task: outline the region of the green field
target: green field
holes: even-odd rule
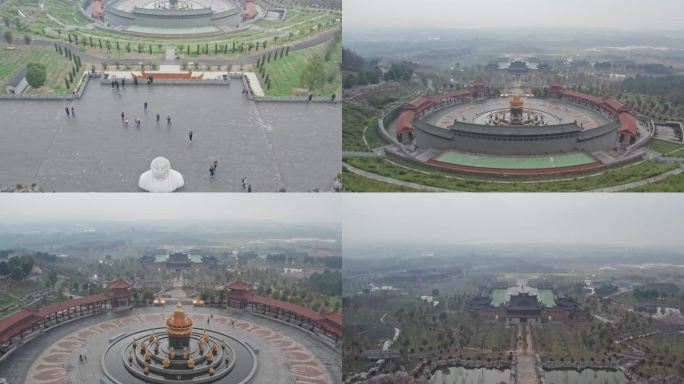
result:
[[[540,169],[564,167],[594,163],[596,160],[590,156],[581,152],[555,155],[551,156],[501,156],[477,155],[454,151],[448,151],[438,156],[435,160],[451,164],[461,165],[475,167],[509,169]]]
[[[273,96],[308,95],[309,91],[302,86],[300,78],[310,60],[314,55],[318,55],[323,58],[331,42],[304,49],[299,51],[292,51],[287,55],[271,61],[264,64],[265,72],[269,77],[272,85],[269,90],[265,83],[265,79],[260,76],[260,81],[263,89],[266,95]],[[322,87],[315,88],[311,91],[315,95],[329,96],[336,92],[339,96],[339,91],[341,87],[341,76],[340,72],[341,56],[341,44],[337,43],[334,49],[334,54],[330,56],[329,60],[324,62],[325,82]]]
[[[7,49],[8,45],[4,43],[0,43],[0,85],[4,86],[18,69],[30,62],[38,62],[44,64],[47,72],[45,86],[37,90],[27,89],[27,93],[43,93],[66,94],[71,93],[66,88],[64,79],[73,66],[73,61],[69,60],[55,51],[53,47],[31,46],[20,45],[11,50]]]

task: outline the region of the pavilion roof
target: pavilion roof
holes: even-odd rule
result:
[[[621,103],[615,99],[611,98],[603,100],[603,103],[605,106],[611,109],[616,113],[620,112],[625,111],[627,110],[625,106]]]
[[[483,80],[479,79],[475,79],[470,85],[474,87],[486,86],[486,84]]]
[[[631,136],[636,136],[637,132],[637,124],[636,120],[630,113],[626,112],[620,112],[618,116],[620,121],[619,133]]]
[[[131,286],[128,282],[122,279],[116,279],[112,281],[108,284],[109,289],[110,288],[121,289],[130,288]]]
[[[241,280],[237,280],[224,285],[226,286],[223,286],[228,289],[241,290],[249,290],[251,287],[251,285]]]
[[[415,129],[413,126],[413,120],[415,117],[415,111],[409,110],[402,113],[397,120],[396,125],[396,133],[404,133],[414,131]]]
[[[332,311],[330,312],[323,312],[320,314],[324,317],[323,318],[337,325],[342,326],[342,316],[341,312],[337,311]]]
[[[413,110],[417,113],[422,111],[431,105],[433,102],[430,97],[422,96],[415,99],[408,103],[405,107]]]

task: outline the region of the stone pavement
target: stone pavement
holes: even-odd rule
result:
[[[119,91],[93,81],[79,101],[0,101],[0,186],[37,183],[46,191],[73,192],[139,192],[137,182],[140,174],[148,169],[152,158],[163,155],[170,160],[172,167],[182,173],[186,183],[182,191],[209,192],[242,191],[241,180],[245,176],[255,192],[272,192],[284,187],[289,191],[328,190],[337,173],[341,171],[341,108],[340,104],[272,103],[255,103],[241,95],[242,83],[236,79],[229,85],[128,85]],[[209,178],[209,168],[214,160],[219,161],[215,179]],[[72,106],[76,109],[76,118],[67,118],[64,108]],[[121,121],[122,110],[130,121],[130,128],[124,128]],[[142,119],[142,128],[136,129],[132,121],[136,118]],[[172,127],[166,127],[166,115],[172,117]],[[187,139],[190,129],[194,134],[192,143]],[[145,100],[150,104],[146,114],[143,107]],[[160,125],[155,122],[157,112],[161,115]]]
[[[131,311],[112,312],[72,322],[53,329],[19,347],[0,367],[0,378],[4,377],[11,383],[46,384],[60,382],[69,377],[74,383],[98,383],[101,376],[100,358],[110,338],[124,332],[163,324],[163,318],[172,312],[173,306],[137,308]],[[214,313],[214,318],[208,327],[219,330],[247,342],[258,352],[259,366],[253,382],[260,383],[286,384],[289,377],[294,376],[312,383],[341,383],[341,356],[338,350],[334,349],[318,338],[303,330],[241,310],[206,308],[188,308],[188,313],[194,318],[197,328],[206,327],[207,314]],[[88,361],[83,363],[78,362],[78,354],[87,353]],[[231,318],[237,320],[235,328],[230,325]]]

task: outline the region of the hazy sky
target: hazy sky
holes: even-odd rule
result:
[[[684,24],[684,0],[657,0],[653,1],[639,0],[418,0],[343,0],[343,29],[352,32],[354,28],[383,27],[528,27],[575,26],[628,29],[648,28],[653,29],[681,29]]]
[[[250,219],[294,223],[305,223],[309,222],[338,224],[340,219],[340,203],[338,194],[262,194],[219,193],[145,194],[113,193],[67,194],[47,194],[0,194],[0,220],[41,218],[108,219],[120,220],[153,219],[193,220],[210,219],[243,220]]]
[[[552,243],[613,244],[628,246],[647,246],[651,245],[684,246],[684,238],[681,234],[684,223],[684,194],[498,194],[481,193],[477,194],[359,194],[343,199],[342,245],[359,245],[383,242],[407,243],[474,244],[482,245],[504,243]]]

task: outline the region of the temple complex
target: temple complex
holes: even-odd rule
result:
[[[507,325],[526,324],[538,325],[547,322],[577,320],[588,320],[590,316],[589,312],[581,307],[578,303],[564,292],[548,284],[539,284],[535,287],[527,286],[523,283],[510,287],[501,283],[496,283],[489,287],[484,287],[476,297],[471,298],[467,305],[467,310],[486,320],[501,321]]]

